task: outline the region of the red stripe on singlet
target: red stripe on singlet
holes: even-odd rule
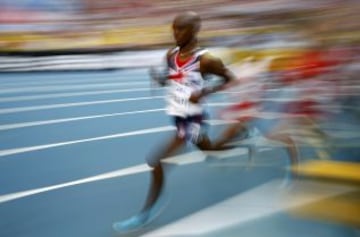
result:
[[[178,72],[177,74],[173,74],[169,75],[169,79],[171,80],[180,81],[182,80],[184,76],[182,72]]]
[[[182,67],[189,62],[195,57],[193,56],[192,56],[184,60],[181,60],[179,56],[179,54],[178,52],[175,56],[175,61],[178,68],[181,68]]]

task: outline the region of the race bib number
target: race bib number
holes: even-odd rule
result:
[[[185,86],[178,84],[180,85],[174,85],[172,89],[171,90],[170,96],[171,102],[176,104],[176,105],[184,107],[188,106],[189,102],[189,99],[191,95],[191,89]]]

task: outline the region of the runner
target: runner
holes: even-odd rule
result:
[[[213,147],[207,135],[203,120],[206,116],[203,103],[206,96],[217,91],[222,89],[224,85],[233,80],[234,77],[231,71],[226,67],[220,59],[211,55],[207,50],[200,47],[197,38],[201,25],[201,20],[198,14],[194,12],[186,12],[175,17],[172,25],[174,38],[176,43],[176,47],[169,50],[166,55],[167,69],[166,75],[162,75],[152,70],[151,75],[159,84],[168,86],[168,94],[166,98],[167,104],[167,113],[172,119],[176,127],[176,132],[166,145],[156,154],[147,160],[150,167],[152,167],[150,189],[145,203],[140,213],[125,221],[114,224],[114,229],[120,232],[129,231],[140,227],[150,222],[158,212],[154,208],[163,190],[165,179],[163,165],[160,161],[172,155],[189,141],[202,150],[212,150]],[[204,80],[209,73],[223,78],[222,82],[216,85],[209,87],[205,87]]]

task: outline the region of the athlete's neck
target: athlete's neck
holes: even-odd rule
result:
[[[180,56],[182,57],[186,57],[192,54],[197,47],[198,49],[198,44],[196,39],[195,39],[191,41],[185,45],[180,47],[179,52]]]

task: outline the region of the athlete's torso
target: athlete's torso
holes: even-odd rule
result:
[[[179,48],[174,48],[170,53],[167,59],[169,80],[169,84],[167,100],[167,113],[174,116],[178,116],[185,117],[189,116],[203,113],[203,107],[201,102],[197,103],[193,103],[189,101],[189,99],[192,93],[202,90],[204,86],[204,82],[201,74],[200,67],[200,60],[202,55],[207,52],[207,50],[201,49],[196,49],[190,57],[186,61],[181,61],[179,57]]]

